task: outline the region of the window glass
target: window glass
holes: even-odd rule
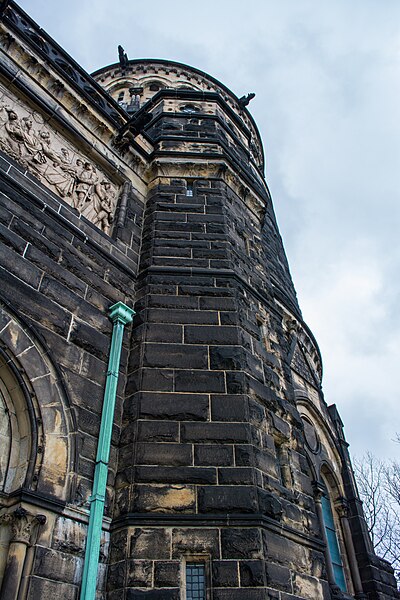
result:
[[[204,563],[186,563],[186,600],[205,600],[205,567]]]
[[[333,567],[335,581],[341,590],[345,592],[347,591],[345,580],[342,560],[341,558],[334,520],[330,501],[328,496],[324,495],[321,498],[324,523],[328,543],[328,547]]]
[[[189,182],[187,182],[186,191],[186,196],[191,197],[193,197],[193,183]]]

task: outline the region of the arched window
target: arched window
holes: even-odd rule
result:
[[[327,547],[327,558],[331,565],[332,575],[334,582],[343,592],[348,592],[347,581],[345,573],[345,563],[347,566],[347,561],[345,555],[345,550],[341,543],[341,535],[340,524],[336,518],[336,512],[333,508],[333,502],[337,500],[341,495],[338,483],[331,470],[325,463],[321,469],[321,477],[319,487],[321,507],[321,517],[325,535]]]
[[[322,510],[325,530],[329,552],[332,564],[335,582],[343,592],[347,591],[344,572],[343,563],[340,550],[332,508],[331,501],[327,490],[327,488],[321,498]]]
[[[25,395],[21,385],[16,376],[4,357],[0,355],[0,492],[5,493],[13,492],[24,485],[30,461],[32,449],[31,421]]]

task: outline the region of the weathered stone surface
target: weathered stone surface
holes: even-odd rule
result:
[[[154,575],[155,587],[178,587],[180,582],[180,561],[156,561],[154,564]]]
[[[193,513],[195,506],[195,491],[193,486],[173,484],[167,486],[165,485],[154,486],[141,484],[136,486],[132,508],[134,512],[149,512],[172,513]]]
[[[151,561],[139,560],[135,559],[128,562],[126,583],[127,587],[152,587],[153,564]],[[122,588],[124,584],[121,586]]]
[[[137,463],[145,465],[168,465],[173,466],[184,465],[188,465],[192,464],[192,446],[189,444],[172,444],[150,443],[138,444],[137,451]]]
[[[131,531],[130,540],[130,556],[135,559],[166,559],[170,558],[171,550],[171,532],[172,531],[160,528],[151,529],[147,528],[137,528]]]
[[[212,563],[212,576],[215,587],[238,587],[239,583],[239,576],[238,563],[235,561],[230,561],[226,560],[222,561],[218,561],[214,560]]]
[[[259,587],[265,586],[266,582],[265,571],[265,562],[261,560],[255,561],[256,560],[248,561],[240,561],[239,565],[240,569],[240,582],[242,587]]]
[[[77,600],[79,588],[76,586],[66,583],[53,581],[36,577],[32,577],[32,578],[29,590],[29,600],[33,600],[38,597],[42,600],[54,600],[54,597],[61,597],[66,600]]]
[[[145,418],[170,419],[178,421],[186,421],[207,420],[209,411],[209,399],[207,395],[185,394],[166,394],[148,393],[142,392],[140,399],[140,415]]]
[[[257,512],[258,506],[257,498],[254,486],[224,486],[220,485],[218,489],[218,494],[215,494],[214,488],[210,487],[201,487],[198,491],[198,504],[201,512],[222,513],[226,514],[238,512],[245,513]]]
[[[126,592],[126,596],[127,600],[180,600],[180,595],[180,588],[172,589],[153,590],[145,591],[128,588]]]
[[[221,529],[221,540],[222,558],[227,559],[261,559],[263,555],[263,548],[262,544],[261,533],[258,529],[252,528],[245,528],[241,529],[235,528]]]
[[[215,529],[198,528],[192,529],[185,529],[174,529],[172,532],[172,549],[173,557],[177,558],[181,556],[190,555],[207,554],[219,559],[219,532]]]

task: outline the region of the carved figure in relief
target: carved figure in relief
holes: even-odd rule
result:
[[[98,180],[98,178],[93,167],[89,162],[85,162],[83,168],[77,175],[77,184],[75,189],[77,198],[75,204],[75,208],[81,211],[84,209],[86,203],[90,201],[92,198],[94,187]]]
[[[8,139],[5,140],[6,144],[6,151],[9,150],[14,158],[20,158],[21,154],[20,149],[20,145],[22,141],[23,136],[21,127],[18,116],[14,111],[5,107],[8,114],[8,121],[5,125],[5,129],[8,135]]]
[[[22,120],[21,130],[22,136],[22,151],[21,158],[25,159],[29,163],[46,164],[46,158],[43,152],[42,143],[33,129],[33,125],[32,120],[28,117],[24,117]]]
[[[20,163],[29,171],[65,199],[84,216],[108,234],[110,233],[113,212],[116,204],[116,190],[112,183],[104,178],[103,174],[96,172],[95,166],[88,161],[84,161],[65,147],[60,147],[59,141],[57,146],[57,135],[45,128],[43,116],[38,113],[25,111],[21,115],[19,110],[15,109],[11,99],[4,95],[0,104],[0,148]],[[35,129],[34,124],[39,124],[40,129]]]
[[[115,193],[112,189],[111,183],[106,180],[101,182],[101,184],[96,184],[95,189],[97,197],[94,204],[96,212],[96,216],[94,220],[94,223],[100,226],[105,233],[109,233],[112,221],[112,209],[115,202]]]
[[[40,134],[44,156],[45,155],[53,164],[46,166],[42,173],[43,177],[52,185],[54,186],[62,197],[72,196],[76,178],[76,171],[73,165],[71,164],[68,151],[64,148],[61,149],[61,154],[55,153],[51,147],[51,139],[48,131],[41,131]]]

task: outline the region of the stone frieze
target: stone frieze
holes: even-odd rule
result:
[[[110,232],[117,200],[117,189],[100,169],[79,152],[57,132],[48,126],[41,114],[13,98],[10,92],[0,86],[0,148],[35,176],[44,184],[108,235]]]

